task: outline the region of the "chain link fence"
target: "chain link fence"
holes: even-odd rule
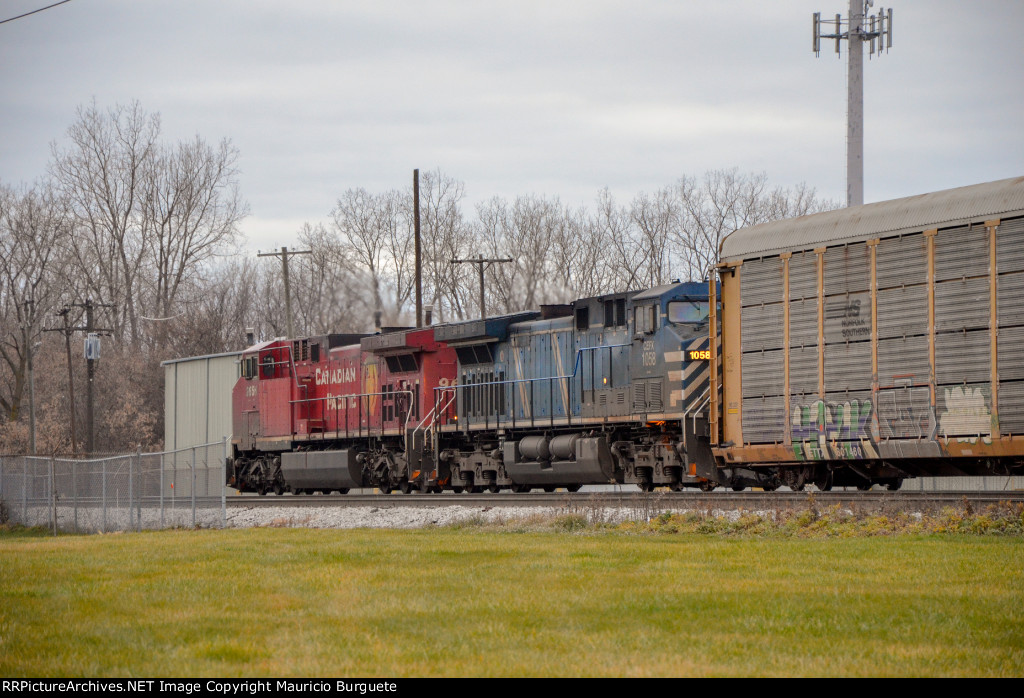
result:
[[[226,525],[225,468],[227,444],[225,440],[173,451],[134,454],[87,460],[28,456],[0,456],[0,515],[11,522],[28,526],[45,526],[55,531],[84,532],[105,532],[182,527],[222,527]]]

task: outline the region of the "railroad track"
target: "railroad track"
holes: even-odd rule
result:
[[[560,508],[585,507],[621,507],[646,510],[726,508],[767,509],[801,508],[812,502],[821,507],[835,506],[918,511],[949,506],[963,506],[966,502],[975,507],[1002,502],[1024,503],[1024,491],[994,491],[892,492],[881,490],[864,492],[853,491],[766,492],[760,491],[734,492],[583,492],[468,494],[385,494],[367,492],[338,495],[277,495],[260,496],[249,494],[226,497],[228,507],[375,507],[379,508],[464,506],[475,507],[537,507]]]

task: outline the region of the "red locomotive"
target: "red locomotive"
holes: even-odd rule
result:
[[[242,353],[240,377],[233,391],[234,452],[228,480],[231,485],[243,491],[308,492],[338,490],[344,493],[353,487],[374,486],[385,492],[397,487],[407,491],[414,485],[426,490],[437,488],[437,472],[412,459],[409,438],[422,438],[421,428],[434,409],[435,387],[454,383],[456,375],[456,352],[434,340],[433,328],[371,335],[331,335],[293,340],[279,339],[256,345]],[[351,445],[359,442],[358,453]]]

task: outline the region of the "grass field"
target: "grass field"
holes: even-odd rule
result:
[[[52,538],[10,531],[0,533],[0,674],[4,676],[473,676],[582,675],[619,676],[787,675],[1024,676],[1024,539],[1020,536],[909,535],[843,538],[728,537],[688,533],[641,535],[617,531],[492,531],[470,527],[411,531],[268,529],[169,532]]]

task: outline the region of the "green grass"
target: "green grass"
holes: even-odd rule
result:
[[[576,519],[559,525],[567,531],[490,530],[472,527],[407,531],[271,529],[194,531],[46,538],[24,531],[0,531],[0,674],[4,676],[283,676],[287,675],[466,676],[593,675],[607,676],[790,675],[1021,676],[1024,672],[1024,538],[1018,536],[914,535],[812,538],[635,533],[595,529]]]

